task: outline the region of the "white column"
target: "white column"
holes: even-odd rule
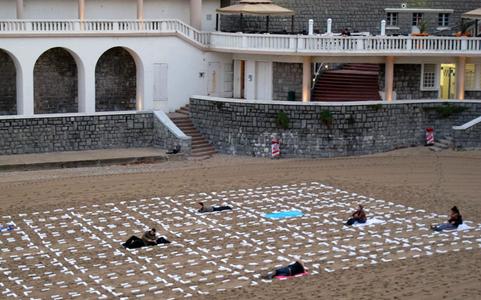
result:
[[[311,66],[312,61],[311,57],[304,57],[303,60],[303,72],[302,93],[302,101],[305,102],[310,102],[311,100],[312,75]]]
[[[34,115],[34,73],[33,75],[34,67],[34,62],[29,62],[25,61],[21,63],[20,71],[17,68],[17,114],[19,115],[30,116]]]
[[[202,22],[202,0],[190,0],[190,25],[195,28],[199,30],[201,30]]]
[[[84,21],[85,19],[85,0],[78,0],[78,17],[80,21]]]
[[[456,66],[456,98],[460,100],[464,100],[465,98],[465,73],[466,61],[466,57],[459,57]]]
[[[327,21],[327,33],[330,34],[332,33],[332,20],[330,17]]]
[[[78,111],[82,113],[94,113],[96,109],[95,106],[96,102],[95,83],[95,71],[96,61],[91,61],[89,62],[85,61],[83,66],[77,65],[79,71],[78,74],[78,96],[79,100],[78,107]]]
[[[395,58],[392,56],[388,56],[387,58],[386,56],[385,69],[385,100],[392,103],[393,99],[394,69],[394,64]]]
[[[24,4],[23,0],[16,0],[16,11],[17,19],[23,19],[24,17]]]
[[[308,24],[308,33],[309,35],[313,35],[314,33],[314,21],[313,19],[309,19]]]
[[[137,19],[140,20],[144,20],[144,1],[142,0],[137,0]]]
[[[386,34],[386,22],[387,21],[383,20],[381,22],[381,36],[385,36]]]

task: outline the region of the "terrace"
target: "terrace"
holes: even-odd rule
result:
[[[205,50],[220,52],[262,54],[296,55],[357,56],[458,56],[481,57],[481,38],[430,36],[387,36],[383,35],[375,36],[337,36],[332,34],[314,35],[247,34],[243,33],[202,32],[178,20],[164,19],[166,20],[88,20],[84,21],[76,20],[0,20],[0,37],[22,37],[97,36],[103,37],[128,36],[148,36],[176,35]]]

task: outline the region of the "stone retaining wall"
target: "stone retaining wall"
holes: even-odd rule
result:
[[[10,117],[0,118],[0,155],[53,152],[121,148],[146,147],[160,147],[166,145],[176,145],[175,137],[162,133],[162,124],[155,121],[152,113],[133,113],[129,114],[121,113],[119,114],[109,114],[58,116],[32,117],[34,118]],[[182,148],[189,153],[190,149]]]
[[[481,115],[481,102],[448,102],[452,107],[464,107],[465,111],[442,118],[438,108],[447,105],[440,102],[423,102],[417,101],[392,104],[379,104],[374,102],[370,105],[364,104],[350,105],[292,104],[288,102],[263,102],[215,99],[216,98],[190,99],[191,118],[195,126],[214,146],[221,153],[245,155],[270,156],[271,139],[274,135],[282,140],[281,151],[285,157],[329,157],[368,154],[387,151],[404,147],[423,145],[425,137],[425,128],[434,127],[437,137],[453,135],[452,126],[461,125]],[[290,123],[287,129],[281,129],[276,124],[276,116],[281,111],[286,112]],[[328,115],[333,116],[330,123]]]
[[[481,148],[481,122],[469,128],[464,130],[454,130],[454,144],[456,149],[477,149]]]

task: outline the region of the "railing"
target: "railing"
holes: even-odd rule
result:
[[[430,36],[426,37],[402,36],[353,36],[349,37],[330,35],[307,36],[299,35],[248,34],[238,33],[202,32],[178,20],[164,20],[85,20],[0,20],[0,36],[7,34],[47,34],[51,35],[60,34],[134,34],[143,33],[162,34],[166,33],[177,34],[201,46],[220,51],[293,54],[325,54],[336,55],[355,54],[372,55],[443,54],[459,55],[468,54],[481,55],[481,38],[449,37]]]

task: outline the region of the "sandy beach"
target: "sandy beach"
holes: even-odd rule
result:
[[[88,168],[0,173],[0,216],[14,216],[71,207],[79,208],[85,206],[113,204],[140,199],[214,192],[283,185],[295,185],[306,182],[316,182],[361,195],[413,208],[442,216],[447,214],[451,206],[458,205],[464,218],[478,224],[481,213],[481,151],[458,152],[446,151],[435,153],[425,148],[409,148],[378,155],[350,158],[322,159],[285,159],[277,160],[219,155],[205,161],[175,161],[149,165],[112,166],[100,168]],[[333,272],[324,272],[286,281],[260,282],[254,286],[246,285],[235,287],[224,284],[226,290],[214,292],[213,288],[204,299],[481,299],[481,251],[480,242],[467,249],[448,246],[445,253],[435,253],[427,256],[414,257],[358,267],[348,264],[350,268]],[[185,236],[199,229],[194,226],[190,229],[183,228]],[[132,215],[139,219],[146,216],[135,209]],[[188,265],[188,257],[177,259],[182,265]],[[388,225],[383,230],[395,230],[397,225]],[[37,238],[31,238],[34,243],[46,245]],[[155,295],[145,293],[145,298],[159,298]],[[182,198],[176,198],[174,205],[181,205]],[[252,203],[248,205],[265,209],[261,204]],[[192,199],[184,204],[193,205],[196,199]],[[231,217],[238,222],[239,214],[235,214]],[[231,230],[244,230],[242,225]],[[467,233],[467,239],[476,240]],[[13,260],[10,269],[16,268]],[[193,298],[203,298],[194,293]],[[60,251],[68,251],[59,245]],[[170,257],[168,261],[174,261],[176,257]],[[96,282],[89,282],[94,288]]]

